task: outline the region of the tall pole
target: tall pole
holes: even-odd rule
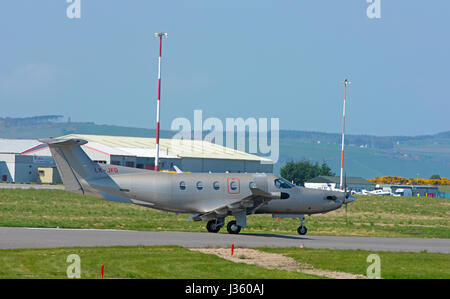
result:
[[[344,148],[345,128],[345,122],[346,102],[346,98],[347,90],[346,92],[347,86],[351,84],[346,78],[343,83],[344,83],[344,95],[343,114],[343,119],[342,136],[341,155],[341,160],[340,179],[340,190],[343,190],[343,175],[344,157]]]
[[[160,107],[161,85],[161,69],[162,47],[162,38],[163,36],[167,38],[168,37],[167,33],[166,33],[160,32],[162,33],[155,33],[155,37],[158,37],[160,40],[159,50],[158,67],[158,91],[157,100],[156,121],[156,144],[155,161],[155,165],[154,169],[155,171],[159,171],[159,138],[160,132],[159,134],[160,126]]]

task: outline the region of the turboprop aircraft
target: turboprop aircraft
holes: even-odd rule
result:
[[[349,193],[336,191],[310,189],[294,185],[282,178],[272,174],[258,173],[184,173],[180,171],[173,173],[167,173],[121,166],[95,163],[87,155],[80,146],[88,142],[81,139],[40,139],[42,143],[47,143],[49,147],[64,184],[66,191],[99,197],[109,201],[124,202],[169,212],[191,214],[190,220],[199,221],[207,221],[206,227],[209,232],[216,233],[225,225],[225,217],[234,216],[235,220],[229,221],[226,228],[230,234],[238,234],[242,228],[246,227],[246,217],[253,214],[270,214],[274,217],[287,218],[298,218],[302,221],[297,231],[300,235],[304,235],[308,232],[304,222],[304,215],[327,213],[355,200]]]

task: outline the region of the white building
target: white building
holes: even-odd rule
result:
[[[213,172],[218,173],[227,171],[231,173],[244,172],[252,173],[256,172],[273,173],[273,161],[265,158],[228,148],[201,140],[184,140],[160,139],[160,155],[159,166],[160,170],[174,170],[174,165],[186,172]],[[154,170],[155,138],[147,138],[91,135],[71,134],[59,138],[76,138],[83,139],[89,142],[81,147],[93,161],[99,163],[119,165]],[[0,162],[0,181],[5,174],[6,181],[23,182],[33,182],[38,180],[37,167],[50,167],[54,166],[48,146],[35,140],[22,140],[0,139]]]
[[[53,159],[47,155],[46,156],[34,155],[24,155],[24,151],[32,151],[42,144],[36,140],[24,140],[4,139],[0,139],[0,181],[7,182],[38,182],[38,167],[50,167],[54,166]]]

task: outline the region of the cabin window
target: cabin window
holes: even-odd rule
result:
[[[230,189],[234,191],[238,189],[238,183],[235,181],[231,181],[230,184]]]
[[[197,182],[196,186],[198,190],[203,190],[203,182],[199,181],[200,182]]]
[[[219,190],[220,188],[220,183],[218,181],[214,181],[216,182],[213,182],[213,187],[215,190]]]
[[[185,190],[186,189],[186,185],[184,181],[181,181],[179,185],[179,186],[181,190]]]
[[[256,185],[253,181],[249,183],[249,186],[251,189],[256,188]]]

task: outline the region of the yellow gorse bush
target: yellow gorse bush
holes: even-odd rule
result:
[[[445,178],[437,179],[433,179],[413,178],[409,179],[397,176],[385,176],[381,177],[377,177],[373,179],[369,179],[369,181],[378,184],[388,184],[409,185],[450,185],[450,179]]]

